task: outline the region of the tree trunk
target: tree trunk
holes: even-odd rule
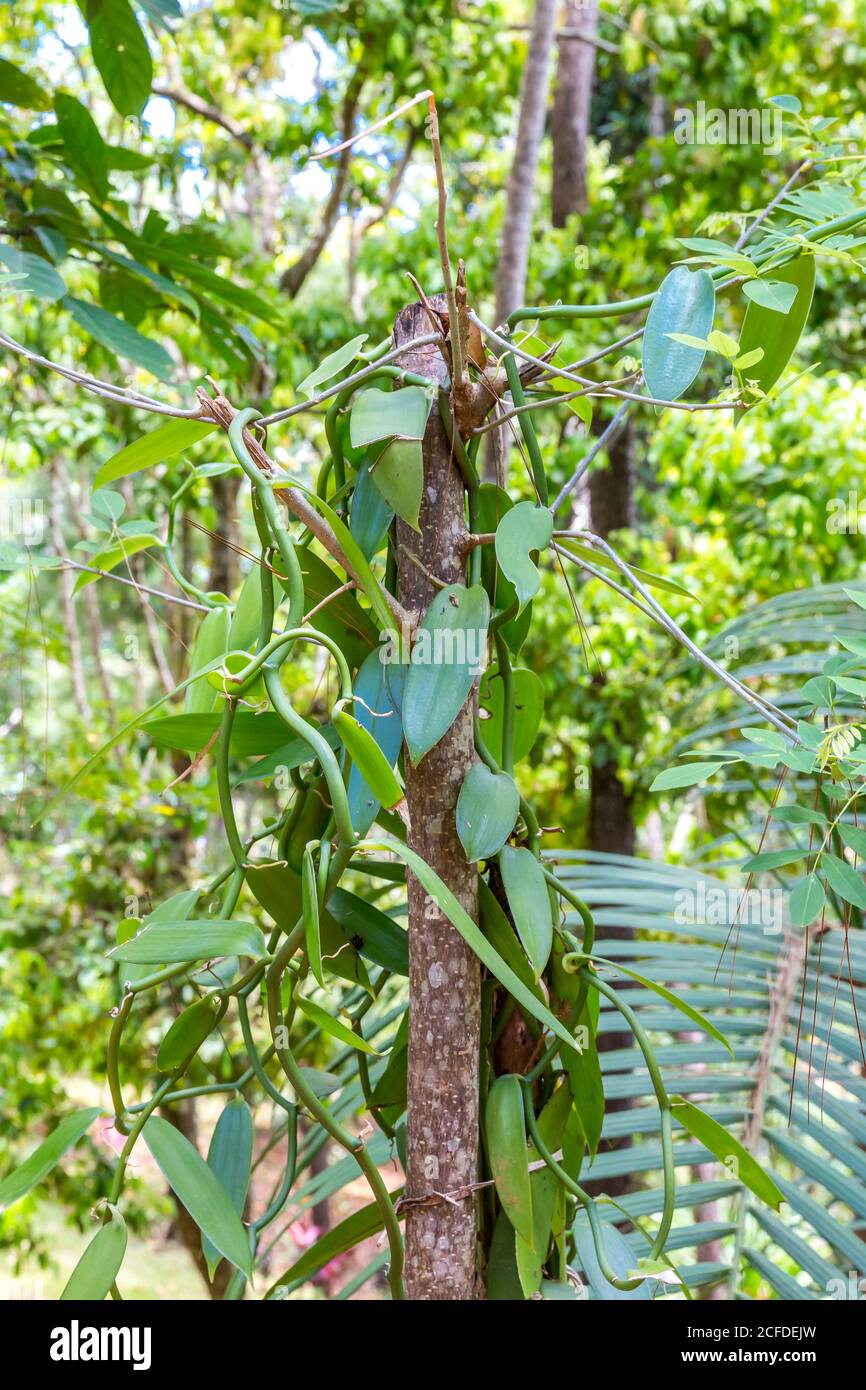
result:
[[[559,0],[536,0],[528,52],[521,88],[519,118],[514,158],[508,185],[505,217],[503,225],[501,250],[496,282],[496,320],[499,325],[524,301],[529,248],[531,240],[538,152],[544,130],[550,84],[551,57]]]
[[[478,1296],[476,1281],[476,1218],[474,1198],[415,1205],[420,1199],[453,1191],[477,1180],[479,1132],[480,966],[474,954],[410,872],[408,879],[410,978],[408,1089],[407,1243],[406,1288],[410,1300],[470,1300]],[[473,919],[478,920],[477,870],[468,864],[456,832],[455,812],[459,788],[474,759],[472,697],[442,740],[415,767],[405,758],[406,798],[410,820],[409,845],[437,872]],[[397,522],[399,596],[404,606],[421,616],[437,592],[429,574],[451,584],[465,579],[460,543],[466,530],[464,488],[435,402],[424,439],[424,490],[420,516],[421,535]],[[430,345],[400,359],[406,368],[444,383],[448,372],[436,345]],[[430,330],[423,305],[412,304],[399,313],[393,337],[397,346]],[[445,296],[433,296],[433,307],[445,309]]]
[[[586,210],[586,149],[590,123],[591,100],[595,65],[595,47],[589,43],[560,37],[551,123],[553,154],[552,193],[552,222],[555,227],[564,227],[569,217]],[[566,26],[577,26],[591,38],[596,35],[598,23],[597,0],[578,5],[575,0],[567,0]]]

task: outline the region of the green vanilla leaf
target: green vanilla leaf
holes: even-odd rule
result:
[[[157,1054],[157,1066],[160,1071],[170,1071],[178,1066],[188,1057],[194,1056],[215,1027],[218,1019],[218,1000],[211,997],[197,1000],[186,1008],[173,1022],[161,1042]]]
[[[706,270],[689,271],[684,265],[669,271],[650,306],[645,328],[642,353],[643,371],[648,393],[659,400],[678,400],[692,383],[700,370],[704,357],[704,349],[671,340],[670,333],[687,334],[695,338],[706,339],[712,328],[715,305],[715,293],[712,279]]]
[[[104,1301],[114,1284],[121,1267],[127,1246],[127,1231],[122,1215],[116,1206],[108,1205],[109,1221],[103,1225],[90,1242],[79,1260],[59,1297],[61,1301]]]
[[[390,441],[371,463],[369,469],[369,477],[388,509],[405,521],[410,528],[419,533],[419,515],[422,498],[424,469],[423,464],[423,447],[420,440],[399,438]]]
[[[752,296],[743,322],[739,346],[741,356],[757,348],[763,348],[763,357],[749,372],[749,376],[765,394],[777,382],[794,354],[811,307],[815,281],[815,258],[807,253],[773,270],[773,281],[794,287],[796,296],[786,313],[766,306]],[[761,281],[749,281],[748,285],[753,286]]]
[[[553,940],[553,920],[548,887],[540,863],[527,848],[516,848],[506,845],[500,852],[499,865],[511,915],[518,935],[535,973],[536,979],[540,978],[549,958]]]
[[[531,557],[533,553],[546,549],[552,537],[554,522],[553,513],[549,508],[537,506],[530,502],[520,502],[505,514],[497,527],[495,535],[495,552],[500,569],[513,585],[519,601],[519,613],[536,594],[541,582],[541,575]]]
[[[377,485],[373,482],[370,471],[370,461],[366,458],[358,472],[351,500],[350,531],[365,557],[369,560],[383,547],[394,513]]]
[[[207,1164],[227,1193],[238,1218],[242,1217],[250,1180],[253,1143],[253,1122],[251,1109],[240,1096],[235,1096],[226,1105],[218,1118],[208,1150]],[[202,1234],[202,1248],[211,1281],[220,1260],[220,1253],[207,1236]]]
[[[172,1190],[203,1234],[208,1237],[217,1251],[252,1280],[252,1254],[246,1230],[225,1187],[193,1146],[176,1127],[159,1116],[151,1115],[144,1126],[143,1136],[149,1150]]]
[[[662,998],[686,1016],[699,1028],[712,1036],[724,1046],[733,1058],[736,1054],[727,1037],[698,1010],[685,1001],[682,997],[652,979],[629,968],[620,963],[593,956],[593,960],[604,964],[606,968],[612,969],[633,979]]]
[[[302,913],[304,921],[305,941],[311,971],[320,988],[325,988],[325,983],[322,959],[321,926],[317,876],[312,847],[308,844],[304,850],[301,872],[302,892]]]
[[[44,1179],[69,1149],[78,1143],[97,1117],[103,1113],[101,1106],[74,1112],[62,1120],[46,1139],[15,1169],[0,1182],[0,1211],[18,1200]]]
[[[671,1102],[673,1117],[697,1140],[707,1148],[747,1187],[762,1201],[778,1210],[784,1200],[783,1194],[772,1179],[745,1147],[714,1119],[682,1097],[672,1096]]]
[[[305,1281],[335,1258],[380,1232],[383,1226],[382,1209],[375,1201],[352,1213],[326,1233],[303,1253],[295,1262],[269,1289],[265,1296],[267,1300],[281,1297],[281,1292]],[[402,1194],[402,1188],[390,1194],[395,1202]]]
[[[353,762],[377,801],[386,809],[391,809],[403,799],[404,793],[388,759],[370,732],[343,708],[345,701],[337,701],[332,712],[332,722]]]
[[[531,991],[505,961],[436,873],[423,859],[407,846],[395,839],[375,840],[362,840],[356,848],[361,852],[365,851],[392,853],[402,860],[416,877],[426,892],[437,904],[479,959],[515,999],[522,1008],[569,1047],[579,1052],[580,1046],[574,1037]]]
[[[499,1199],[514,1229],[532,1246],[534,1241],[534,1234],[529,1164],[529,1151],[526,1138],[523,1099],[519,1078],[514,1075],[502,1075],[495,1079],[488,1093],[485,1109],[485,1132],[487,1155]]]
[[[201,621],[194,640],[190,660],[190,675],[194,676],[219,664],[227,651],[231,619],[230,610],[225,607],[217,607],[209,611]],[[205,678],[189,686],[186,691],[184,701],[184,712],[188,715],[200,715],[210,713],[219,701],[219,697]]]
[[[495,855],[502,847],[513,829],[519,812],[520,800],[519,793],[512,777],[506,773],[492,773],[483,762],[475,762],[463,779],[456,809],[457,831],[468,861],[472,863]]]
[[[489,600],[481,584],[467,588],[455,583],[440,591],[433,599],[416,634],[403,700],[403,721],[404,737],[413,763],[417,764],[451,727],[465,705],[484,662],[489,614]]]
[[[398,759],[403,740],[402,718],[400,712],[408,665],[398,662],[390,665],[380,659],[384,651],[380,648],[368,653],[353,682],[354,708],[357,721],[370,735],[381,751],[389,767],[393,768]],[[379,812],[380,803],[372,787],[365,779],[360,767],[354,761],[349,774],[347,794],[353,827],[360,834],[366,834]]]
[[[260,959],[266,955],[264,936],[260,929],[251,923],[207,918],[178,921],[154,921],[128,940],[112,948],[107,954],[113,959],[135,963],[175,963],[235,955]]]
[[[355,398],[350,417],[350,438],[352,447],[359,448],[381,440],[394,438],[419,441],[423,439],[432,399],[428,391],[418,386],[408,386],[394,391],[384,391],[374,388],[363,391]]]
[[[544,688],[538,674],[526,668],[514,667],[511,673],[514,695],[514,720],[512,754],[515,764],[528,755],[535,744],[544,710]],[[479,722],[483,742],[498,765],[503,763],[504,685],[497,667],[494,663],[484,672],[479,693]]]
[[[340,1042],[368,1055],[378,1056],[382,1055],[367,1041],[339,1019],[334,1017],[319,1005],[297,993],[295,1000],[301,1012],[312,1022]]]

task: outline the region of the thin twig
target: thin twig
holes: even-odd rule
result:
[[[600,451],[606,447],[620,432],[632,405],[631,401],[625,401],[601,434],[583,458],[570,479],[561,489],[552,505],[551,509],[554,514],[576,486]]]
[[[207,605],[202,604],[146,586],[113,572],[105,571],[82,564],[62,555],[62,563],[70,568],[104,578],[132,587],[141,593],[145,593],[173,604],[206,612],[210,611]]]
[[[359,132],[353,136],[315,155],[311,156],[311,160],[318,161],[339,153],[386,126],[403,114],[421,102],[432,98],[432,92],[426,89],[379,121]]]

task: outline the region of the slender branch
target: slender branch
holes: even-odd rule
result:
[[[461,340],[460,323],[448,250],[446,226],[447,190],[443,168],[437,109],[434,96],[431,91],[428,100],[428,123],[427,128],[432,148],[437,188],[437,237],[444,289],[448,305],[452,364],[451,368],[452,388],[459,394],[468,384],[465,344]]]
[[[798,167],[770,202],[758,216],[748,229],[744,230],[737,242],[734,249],[738,251],[748,242],[765,220],[788,193],[800,176],[812,166],[812,159],[806,159]]]
[[[569,480],[561,489],[550,509],[555,514],[560,506],[574,489],[597,455],[603,449],[618,435],[631,408],[632,401],[625,401],[605,429],[585,455]]]
[[[77,562],[65,556],[61,556],[62,564],[78,571],[84,572],[132,587],[138,591],[164,600],[169,603],[206,612],[210,611],[207,606],[139,583],[113,572],[97,569]]]
[[[658,602],[632,571],[628,565],[604,539],[589,531],[573,531],[573,537],[604,553],[624,576],[651,609],[662,626],[697,660],[742,699],[797,743],[801,741],[795,732],[796,720],[750,690],[700,649]],[[564,548],[566,554],[577,563],[581,562]]]
[[[255,150],[255,143],[252,137],[232,118],[223,113],[220,109],[181,86],[166,86],[155,83],[151,89],[153,95],[170,101],[185,108],[195,114],[200,116],[223,129],[236,141],[251,153]]]

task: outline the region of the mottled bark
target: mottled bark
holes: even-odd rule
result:
[[[586,150],[590,124],[590,115],[596,51],[593,43],[560,37],[551,121],[553,155],[551,220],[555,227],[563,227],[571,215],[586,211]],[[566,24],[579,23],[581,31],[592,37],[596,34],[598,22],[597,0],[589,0],[579,5],[573,0],[567,0]]]
[[[457,1189],[477,1180],[480,1019],[480,967],[476,957],[412,874],[408,874],[410,978],[407,1199],[417,1199]],[[455,809],[462,778],[474,759],[471,698],[446,735],[414,768],[406,755],[406,797],[411,823],[409,845],[439,874],[474,921],[478,916],[477,871],[467,863],[456,832]],[[459,542],[466,530],[463,485],[435,404],[424,439],[424,493],[420,516],[421,535],[397,522],[399,596],[404,606],[422,614],[437,591],[428,574],[450,583],[465,578]],[[469,1300],[477,1297],[475,1202],[471,1199],[406,1207],[406,1294],[413,1300]],[[394,328],[397,345],[429,331],[424,308],[417,303],[401,311]],[[444,382],[447,369],[433,344],[404,358],[406,368]],[[444,308],[444,296],[433,297],[434,308]]]
[[[550,85],[551,54],[559,0],[536,0],[528,52],[523,75],[514,159],[508,186],[500,256],[496,280],[496,321],[501,324],[524,301],[535,197],[538,152],[544,130]]]
[[[237,475],[225,474],[212,478],[212,499],[216,514],[215,535],[211,537],[208,588],[230,596],[237,582],[238,573],[237,554],[232,547],[238,543],[237,526],[237,502],[240,480]]]

